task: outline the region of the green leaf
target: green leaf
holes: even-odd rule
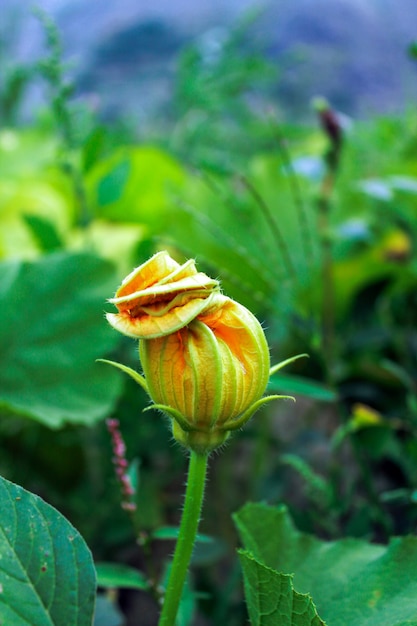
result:
[[[107,158],[95,164],[87,174],[87,186],[90,204],[95,210],[97,215],[102,218],[117,222],[131,222],[142,223],[159,228],[166,222],[166,211],[171,207],[170,191],[174,190],[178,191],[182,187],[185,175],[180,165],[170,156],[157,148],[148,146],[124,147],[116,150]]]
[[[34,238],[40,249],[44,252],[49,252],[63,248],[63,242],[55,226],[51,221],[40,216],[27,214],[23,214],[22,217],[24,221],[30,230]]]
[[[297,593],[293,588],[291,575],[280,573],[256,560],[250,553],[240,550],[239,554],[244,576],[245,597],[252,626],[301,626],[324,626],[324,622],[318,617],[313,601],[309,595]]]
[[[123,191],[128,179],[130,171],[130,162],[125,158],[106,174],[99,182],[97,190],[98,198],[98,204],[102,207],[119,201],[122,197]]]
[[[179,527],[165,526],[157,529],[152,532],[152,539],[165,540],[174,540],[178,539],[179,531]],[[213,544],[215,540],[210,536],[202,534],[197,534],[196,538],[196,542]]]
[[[135,456],[129,464],[127,471],[127,476],[131,485],[134,494],[137,494],[139,488],[140,478],[140,470],[141,462],[140,458],[136,457]]]
[[[344,626],[351,624],[362,626],[417,626],[417,537],[394,538],[387,546],[370,544],[361,540],[349,539],[327,542],[300,532],[294,527],[285,507],[272,507],[262,504],[247,504],[234,517],[244,547],[252,553],[254,558],[265,566],[281,572],[294,574],[294,586],[300,593],[310,593],[314,599],[318,612],[328,626]]]
[[[65,422],[91,424],[109,414],[121,390],[122,382],[115,371],[94,362],[114,348],[119,338],[108,326],[103,317],[104,300],[113,294],[117,280],[112,265],[94,256],[85,254],[53,253],[36,262],[7,261],[1,264],[0,285],[0,299],[2,315],[0,330],[0,410],[34,419],[52,428],[58,428]]]
[[[124,565],[109,563],[96,563],[97,583],[99,587],[110,588],[128,588],[144,590],[149,590],[149,583],[144,574],[140,571]]]
[[[287,393],[288,394],[304,396],[316,400],[326,402],[335,402],[337,399],[337,393],[328,387],[326,386],[306,378],[291,375],[275,374],[270,379],[268,389],[270,391]]]
[[[57,625],[90,626],[93,618],[95,598],[95,573],[90,551],[77,531],[60,513],[37,496],[0,477],[0,622],[6,626],[52,626]]]

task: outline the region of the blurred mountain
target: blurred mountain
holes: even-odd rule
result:
[[[300,0],[296,2],[282,0],[271,5],[264,27],[268,29],[269,54],[278,60],[282,68],[279,93],[288,107],[298,111],[309,98],[318,94],[324,95],[339,108],[350,114],[363,115],[399,110],[417,96],[417,65],[408,58],[407,51],[410,44],[417,36],[417,3],[413,0]]]
[[[272,0],[267,4],[251,28],[254,41],[261,42],[266,53],[276,66],[278,77],[276,92],[279,103],[295,118],[303,117],[311,97],[322,94],[344,112],[353,115],[363,115],[400,110],[417,96],[416,64],[407,59],[407,47],[417,36],[417,0]],[[197,3],[186,0],[140,0],[42,0],[38,4],[52,16],[61,32],[66,58],[70,60],[73,74],[79,93],[94,100],[107,117],[127,114],[142,119],[159,108],[166,108],[169,104],[177,56],[183,46],[208,32],[230,28],[244,11],[254,6],[253,0],[201,0]],[[33,59],[42,54],[42,32],[35,18],[28,12],[26,3],[18,3],[14,0],[2,0],[2,25],[0,31],[3,47],[10,50],[9,59]],[[251,36],[246,39],[250,48]]]

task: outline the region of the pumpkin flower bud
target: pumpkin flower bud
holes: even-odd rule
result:
[[[110,302],[116,305],[118,313],[106,315],[109,323],[121,333],[140,339],[139,353],[145,379],[125,366],[116,365],[134,377],[148,392],[154,403],[153,407],[163,410],[172,420],[173,435],[177,441],[198,453],[206,454],[225,442],[231,431],[243,426],[261,405],[276,396],[262,397],[268,383],[270,363],[267,343],[261,324],[245,307],[220,293],[219,282],[197,271],[193,260],[179,266],[165,251],[155,255],[126,278]]]
[[[243,306],[220,294],[216,294],[207,310],[176,333],[140,343],[140,358],[150,394],[154,402],[174,417],[173,431],[174,437],[187,447],[197,450],[215,448],[226,440],[235,423],[264,393],[269,377],[269,353],[262,327],[253,315]]]

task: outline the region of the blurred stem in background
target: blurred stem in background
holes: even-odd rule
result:
[[[318,98],[312,103],[318,114],[321,125],[329,141],[329,146],[324,158],[326,169],[319,191],[317,204],[318,210],[318,230],[320,239],[322,258],[322,301],[321,330],[323,357],[327,382],[332,385],[334,378],[335,352],[334,286],[332,243],[330,228],[331,201],[339,166],[343,139],[342,128],[336,113],[332,110],[326,100]]]

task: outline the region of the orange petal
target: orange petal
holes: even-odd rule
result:
[[[146,313],[140,313],[136,316],[132,316],[129,312],[125,311],[115,314],[108,313],[106,316],[109,323],[117,330],[123,334],[136,338],[143,339],[152,339],[174,333],[188,324],[194,319],[208,306],[210,306],[210,296],[207,298],[193,298],[181,306],[174,307],[167,311],[163,315],[159,315],[158,307],[163,308],[166,303],[157,304],[149,308]]]
[[[237,368],[236,377],[235,395],[233,399],[234,407],[228,407],[231,413],[239,413],[245,409],[244,405],[257,399],[265,390],[268,381],[270,364],[268,347],[264,333],[259,322],[251,312],[245,307],[225,296],[216,294],[213,307],[207,307],[198,318],[212,330],[218,341],[223,354],[222,358],[226,360],[232,358]]]
[[[116,293],[116,296],[108,301],[115,304],[120,312],[131,311],[136,308],[144,307],[151,303],[164,302],[170,301],[180,293],[207,290],[207,297],[210,292],[218,287],[218,281],[210,278],[203,273],[196,273],[195,275],[183,278],[171,283],[157,283],[146,289],[144,289],[121,296],[118,295],[120,290]],[[200,295],[194,293],[194,297]]]
[[[180,268],[179,264],[171,258],[165,250],[157,253],[140,266],[134,269],[123,281],[116,293],[116,297],[121,297],[140,290],[146,289]]]

